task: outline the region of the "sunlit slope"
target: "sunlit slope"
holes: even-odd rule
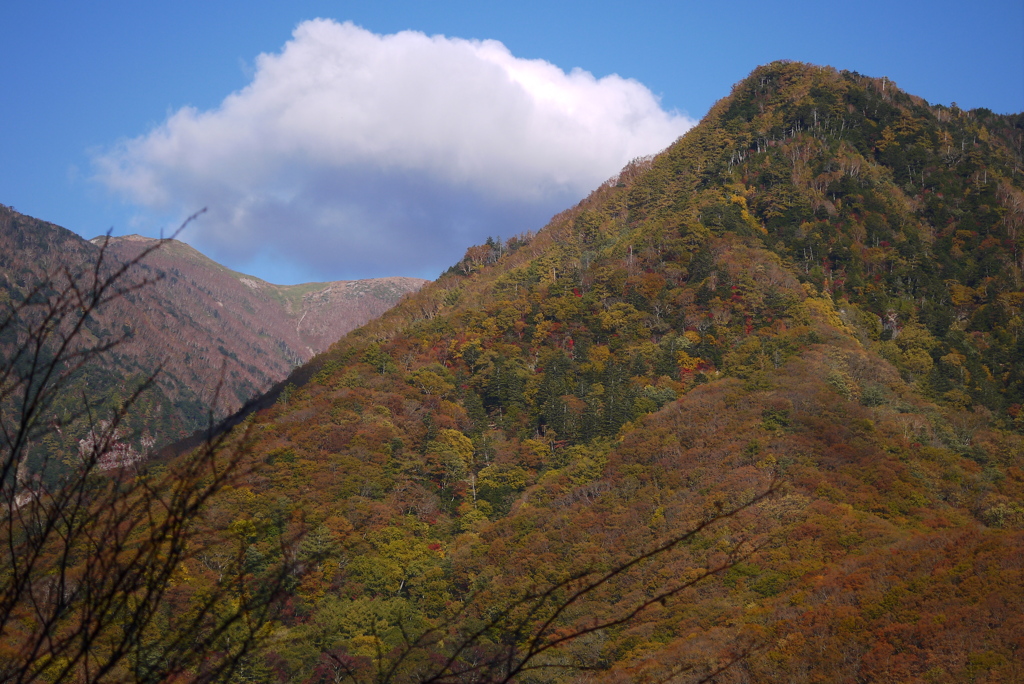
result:
[[[677,674],[697,679],[743,653],[720,681],[1009,681],[1020,679],[1024,505],[1021,318],[1022,118],[927,105],[886,81],[804,64],[778,63],[757,69],[682,139],[652,160],[639,160],[537,233],[471,248],[449,272],[293,374],[275,402],[246,425],[254,472],[212,510],[212,518],[248,540],[254,574],[285,553],[295,562],[295,581],[273,637],[248,666],[267,681],[317,681],[339,657],[359,665],[404,646],[402,629],[473,617],[472,606],[500,608],[523,587],[540,586],[582,569],[611,567],[780,480],[782,493],[624,579],[594,592],[563,616],[567,630],[597,616],[620,615],[664,587],[714,564],[745,538],[760,548],[726,572],[645,612],[628,624],[574,641],[552,662],[595,670],[547,669],[535,681],[659,681]]]

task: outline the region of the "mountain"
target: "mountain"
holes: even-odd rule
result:
[[[93,339],[121,338],[106,366],[85,368],[67,394],[68,405],[80,403],[83,390],[102,406],[100,420],[159,367],[153,390],[140,397],[141,405],[130,417],[132,431],[165,443],[205,426],[209,410],[217,417],[230,414],[286,376],[297,365],[326,350],[340,336],[380,314],[425,281],[411,278],[389,278],[280,286],[224,268],[182,242],[136,236],[83,239],[68,230],[0,206],[0,301],[16,304],[24,301],[38,284],[67,272],[85,281],[102,254],[105,272],[138,259],[124,276],[122,286],[147,283],[114,300],[87,326]],[[69,444],[82,435],[68,432]]]
[[[472,248],[449,272],[292,375],[293,389],[251,421],[251,481],[215,505],[213,516],[245,531],[247,567],[257,574],[285,554],[294,561],[294,585],[271,638],[246,667],[263,681],[320,681],[332,671],[395,663],[395,681],[428,671],[408,635],[465,634],[486,615],[513,615],[530,594],[581,572],[616,568],[780,482],[780,491],[582,595],[556,615],[536,607],[534,631],[479,632],[468,651],[424,637],[425,662],[485,663],[487,653],[519,652],[602,619],[613,623],[538,656],[533,665],[566,666],[532,671],[520,681],[650,681],[700,679],[723,667],[716,681],[1021,681],[1020,634],[1024,633],[1024,446],[1021,257],[1024,246],[1024,117],[930,105],[881,78],[780,61],[757,69],[680,141],[652,159],[640,159],[539,232]],[[687,581],[715,566],[724,570],[691,587]],[[625,623],[614,622],[647,601],[654,603]]]
[[[232,319],[225,322],[225,332],[233,336],[271,337],[278,348],[280,359],[289,369],[324,351],[344,334],[380,315],[406,295],[428,282],[417,278],[393,277],[284,286],[271,284],[255,277],[232,271],[206,257],[190,246],[177,240],[169,240],[145,258],[145,265],[165,275],[167,296],[183,302],[203,301],[207,308],[216,307]],[[159,240],[132,235],[109,238],[108,252],[122,262],[135,258],[144,250],[157,244]],[[89,242],[101,247],[108,238],[98,236]],[[285,377],[278,371],[276,379]]]
[[[258,649],[237,670],[238,681],[497,681],[548,682],[718,681],[722,682],[1021,681],[1024,622],[1024,292],[1021,277],[1024,242],[1024,116],[931,105],[886,80],[807,64],[779,62],[758,68],[686,135],[654,158],[639,159],[537,233],[475,246],[448,272],[292,373],[283,388],[230,437],[244,457],[243,478],[208,505],[198,554],[182,565],[164,615],[187,615],[203,603],[237,548],[257,592],[285,567],[284,595]]]

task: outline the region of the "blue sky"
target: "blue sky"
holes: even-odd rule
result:
[[[376,2],[56,2],[39,0],[0,7],[0,85],[0,202],[91,237],[102,232],[158,234],[200,203],[214,206],[184,238],[227,265],[278,282],[394,275],[434,276],[487,236],[533,230],[613,173],[625,156],[651,152],[672,139],[757,65],[786,57],[892,78],[899,86],[932,102],[1010,113],[1024,111],[1024,4],[1019,0],[956,2],[777,3],[605,2],[580,3]],[[320,74],[304,88],[295,82],[324,64],[352,64],[358,56],[360,67]],[[502,44],[428,39],[436,35]],[[319,16],[334,21],[302,24]]]

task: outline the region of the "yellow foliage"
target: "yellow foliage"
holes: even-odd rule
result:
[[[478,474],[478,483],[480,487],[487,487],[497,490],[505,489],[512,490],[519,490],[526,486],[527,475],[524,469],[516,465],[494,463],[482,469]]]
[[[415,385],[425,394],[442,397],[446,396],[455,389],[454,385],[446,380],[437,373],[430,370],[420,369],[410,375],[410,383]]]
[[[940,358],[943,362],[952,366],[962,367],[967,358],[964,355],[954,350],[954,351]]]
[[[607,454],[602,450],[594,449],[581,446],[574,446],[567,450],[569,462],[564,470],[574,484],[579,486],[587,484],[596,480],[601,476],[608,461]]]
[[[854,331],[845,324],[836,310],[830,297],[826,295],[827,296],[819,297],[810,296],[803,302],[803,306],[814,319],[823,320],[833,327],[853,335]]]
[[[952,301],[955,306],[959,307],[968,305],[974,302],[977,292],[971,288],[960,284],[954,281],[948,281],[949,288]]]
[[[607,346],[601,345],[597,345],[590,348],[588,352],[588,360],[590,365],[593,370],[599,373],[604,371],[606,364],[611,357],[611,351]]]
[[[540,315],[538,315],[536,320],[534,333],[532,337],[533,344],[541,344],[547,337],[549,335],[555,324],[553,321],[545,319]]]
[[[551,449],[547,444],[538,440],[528,439],[523,441],[522,445],[535,454],[542,462],[547,462],[551,454]]]
[[[470,439],[460,431],[452,429],[442,429],[431,443],[431,450],[437,453],[443,452],[457,456],[467,467],[471,464],[474,451],[473,445]]]
[[[876,146],[879,151],[883,151],[888,147],[895,144],[898,145],[895,132],[891,126],[887,126],[882,133],[882,139],[878,142]]]
[[[601,325],[604,329],[628,338],[643,337],[646,333],[643,323],[645,316],[629,303],[619,302],[600,314]]]
[[[693,357],[683,350],[679,350],[676,355],[676,362],[681,369],[685,371],[691,371],[698,367],[701,362],[700,357]]]
[[[352,655],[366,657],[373,657],[377,656],[381,649],[386,648],[378,637],[366,635],[358,635],[351,639],[349,643],[349,651]]]
[[[246,543],[257,536],[257,529],[254,523],[248,519],[239,519],[232,522],[229,526],[229,532],[234,536],[238,538],[241,542]]]

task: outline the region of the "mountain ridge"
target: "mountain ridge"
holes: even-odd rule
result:
[[[152,396],[133,421],[132,430],[136,435],[158,433],[162,445],[204,427],[210,410],[216,418],[228,415],[282,379],[295,366],[326,350],[340,335],[372,318],[426,281],[402,278],[279,286],[227,269],[183,242],[137,236],[101,237],[88,241],[58,226],[0,207],[0,245],[5,256],[0,260],[5,303],[18,304],[39,283],[70,276],[85,284],[92,264],[102,257],[106,269],[132,263],[120,284],[130,290],[105,308],[100,319],[88,322],[89,335],[120,337],[107,366],[90,370],[94,376],[86,385],[107,405],[106,391],[121,396],[118,386],[133,386],[120,375],[129,374],[140,382],[157,370]],[[143,414],[154,422],[145,426]],[[68,431],[67,440],[77,439]]]
[[[235,271],[214,261],[186,243],[174,239],[161,241],[157,239],[133,235],[120,237],[111,237],[108,244],[113,254],[122,259],[130,259],[142,251],[159,243],[161,247],[146,260],[155,266],[163,265],[166,257],[172,257],[174,261],[183,261],[229,276],[246,287],[258,298],[272,301],[282,306],[289,317],[299,317],[295,323],[296,339],[287,342],[303,361],[324,350],[344,333],[357,326],[346,322],[346,316],[359,323],[369,320],[384,310],[377,301],[396,302],[404,294],[417,288],[428,281],[422,279],[399,276],[366,279],[300,283],[295,285],[278,285],[247,274]],[[310,312],[315,314],[304,329],[302,323]],[[90,240],[94,244],[103,244],[104,235]],[[367,297],[365,311],[360,311],[360,300]]]

